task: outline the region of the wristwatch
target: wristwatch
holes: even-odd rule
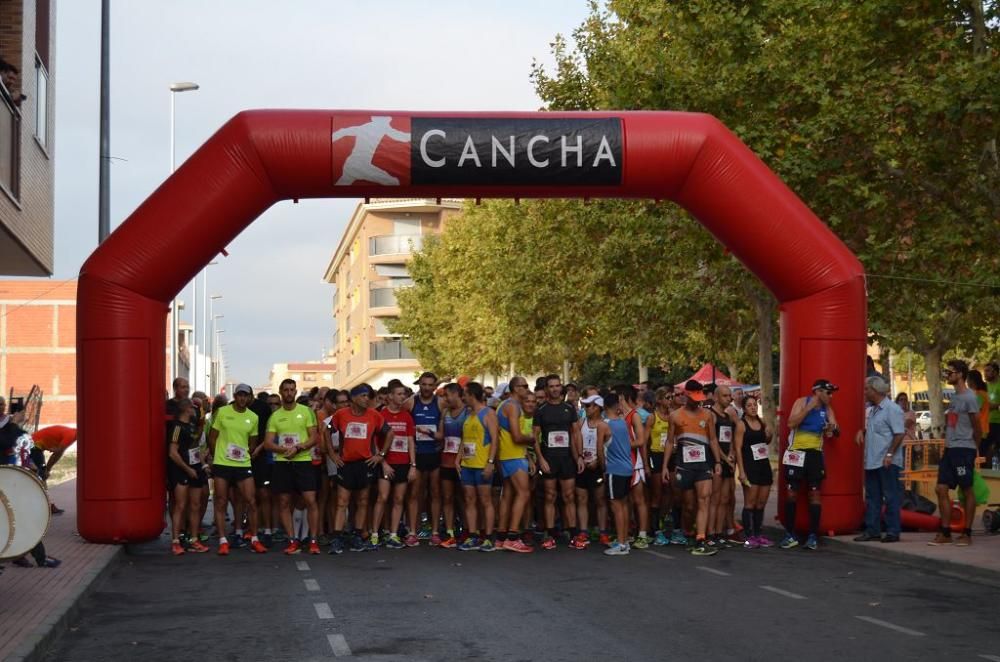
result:
[[[494,464],[495,462],[495,460],[493,459],[489,459],[486,461],[490,464]]]

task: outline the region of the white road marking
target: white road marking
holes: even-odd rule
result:
[[[322,620],[326,620],[333,619],[333,614],[327,602],[323,602],[321,603],[314,603],[314,607],[318,618]]]
[[[911,636],[926,636],[925,633],[893,624],[876,618],[865,616],[855,616],[855,618]]]
[[[767,591],[790,598],[794,599],[803,600],[808,599],[804,596],[768,585],[761,585],[760,588]]]
[[[980,654],[979,656],[980,658],[988,660],[992,662],[1000,662],[1000,656],[990,655],[984,654]]]
[[[674,560],[674,558],[666,554],[659,552],[647,549],[642,551],[667,560]]]
[[[317,580],[313,579],[305,579],[304,584],[307,591],[319,591],[320,589],[319,585]]]
[[[327,638],[333,652],[336,657],[347,656],[351,656],[352,654],[351,650],[342,634],[329,634]]]
[[[695,566],[700,570],[721,576],[731,576],[730,573],[713,568],[705,566]]]
[[[297,570],[302,571],[308,572],[310,569],[308,563],[304,561],[297,561],[296,564]]]

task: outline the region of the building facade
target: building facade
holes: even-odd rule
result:
[[[296,383],[300,393],[307,393],[313,386],[324,387],[336,387],[335,381],[336,365],[320,362],[304,362],[302,363],[277,363],[272,366],[269,379],[269,392],[277,393],[281,382],[285,379],[293,379]]]
[[[420,249],[426,236],[441,232],[449,219],[461,211],[462,201],[454,199],[374,199],[358,205],[326,270],[324,278],[334,286],[333,303],[334,330],[330,354],[336,365],[335,381],[341,389],[365,382],[379,388],[395,377],[410,382],[422,369],[407,347],[404,339],[391,333],[387,328],[388,322],[399,315],[395,290],[412,285],[407,267],[412,251]]]
[[[55,3],[50,0],[0,0],[0,59],[17,70],[0,83],[0,275],[47,276],[53,273],[55,105]]]

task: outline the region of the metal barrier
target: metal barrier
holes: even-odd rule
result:
[[[903,451],[903,469],[900,475],[900,480],[906,483],[908,482],[933,485],[937,483],[938,464],[944,452],[945,446],[945,439],[919,439],[917,440],[905,440],[902,445]],[[977,456],[975,465],[979,466],[984,463],[985,458]]]

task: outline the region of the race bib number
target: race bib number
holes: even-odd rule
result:
[[[368,439],[368,424],[364,422],[351,422],[347,424],[345,431],[345,438],[358,439]]]
[[[751,445],[752,456],[754,460],[764,460],[768,458],[768,445],[763,443],[759,443]]]
[[[408,452],[409,448],[409,437],[405,436],[394,436],[393,440],[390,446],[390,451],[397,452]]]
[[[568,448],[569,446],[570,436],[568,432],[562,431],[553,431],[548,434],[548,442],[547,444],[549,448]]]
[[[462,443],[463,453],[463,458],[467,459],[475,457],[477,450],[478,444],[474,443]]]
[[[318,446],[314,446],[309,449],[310,453],[311,460],[316,461],[320,461],[321,457],[320,451]]]
[[[684,463],[698,463],[705,462],[707,459],[706,451],[704,447],[699,445],[687,445],[682,448],[682,458]]]
[[[668,433],[665,432],[660,434],[659,441],[660,448],[664,448],[667,444],[668,440]]]
[[[236,444],[230,443],[226,446],[225,455],[225,459],[236,462],[243,462],[249,459],[249,454],[245,448]]]
[[[188,450],[188,465],[194,465],[201,464],[202,460],[202,456],[200,448],[194,448]]]
[[[733,436],[733,428],[729,426],[722,426],[719,430],[719,443],[731,443]]]
[[[449,453],[458,453],[461,445],[461,441],[460,437],[451,436],[445,437],[444,444],[444,452]]]
[[[796,467],[804,467],[805,457],[805,453],[801,451],[791,450],[786,450],[783,457],[783,464]]]
[[[279,445],[283,448],[291,448],[296,446],[299,442],[299,438],[297,434],[287,433],[279,436]]]
[[[586,446],[583,450],[583,456],[584,462],[588,464],[593,462],[597,459],[596,448],[586,448]]]
[[[436,430],[431,426],[422,426],[416,426],[416,441],[433,441]]]

